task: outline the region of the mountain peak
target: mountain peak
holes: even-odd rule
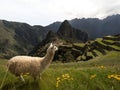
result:
[[[73,28],[70,23],[66,20],[61,24],[61,25],[57,33],[59,37],[68,41],[76,41],[74,40],[79,41],[80,41],[87,42],[85,41],[89,38],[88,37],[87,33],[77,29]]]
[[[65,24],[69,24],[69,21],[68,20],[64,20],[63,23]]]
[[[59,31],[57,32],[60,37],[71,37],[72,36],[73,28],[72,27],[66,19],[60,26],[61,27],[57,30]]]
[[[64,26],[67,27],[72,28],[72,27],[68,20],[64,20],[64,22],[60,25],[64,27]]]

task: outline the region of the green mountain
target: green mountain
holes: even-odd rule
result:
[[[39,26],[31,26],[25,23],[11,22],[6,21],[4,20],[0,20],[0,57],[3,58],[9,58],[15,55],[26,54],[36,45],[45,37],[47,30],[46,32],[42,26],[41,27]]]

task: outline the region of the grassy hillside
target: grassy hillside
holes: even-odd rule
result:
[[[120,35],[117,35],[113,36],[106,36],[102,38],[98,38],[94,41],[89,41],[83,46],[82,47],[85,49],[82,51],[81,49],[82,53],[80,57],[79,55],[80,59],[79,57],[78,60],[84,60],[85,61],[98,56],[102,55],[106,55],[108,52],[113,51],[118,51],[119,53],[120,49]],[[81,47],[81,46],[81,45],[77,45],[77,47]]]
[[[108,52],[108,54],[103,56],[102,55],[94,58],[94,59],[84,62],[83,61],[76,63],[64,63],[66,64],[61,63],[57,63],[53,62],[50,66],[42,75],[42,79],[38,79],[35,81],[29,76],[25,75],[24,77],[26,81],[25,83],[21,82],[17,77],[15,77],[9,73],[8,74],[4,84],[3,85],[2,90],[119,90],[120,88],[120,52],[112,51],[113,52]],[[0,60],[0,84],[1,84],[3,77],[5,73],[6,67],[5,67],[7,60]]]
[[[25,23],[13,22],[9,22],[4,20],[0,20],[0,58],[9,58],[13,56],[23,54],[21,55],[26,54],[24,55],[28,54],[29,51],[43,39],[46,35],[47,31],[45,30],[44,29],[42,26],[31,26]]]
[[[12,56],[11,54],[16,54],[18,53],[13,50],[15,45],[16,47],[17,45],[17,43],[15,39],[14,38],[15,33],[13,29],[12,28],[8,29],[8,28],[4,26],[3,22],[0,20],[0,57],[4,57],[8,56],[8,54]],[[14,46],[13,47],[13,45],[14,45]]]

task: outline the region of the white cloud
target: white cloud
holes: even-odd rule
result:
[[[12,20],[15,21],[26,22],[33,25],[36,24],[46,25],[58,20],[58,21],[61,20],[61,21],[65,19],[81,18],[84,17],[95,17],[102,18],[113,14],[120,13],[120,0],[0,0],[0,19]]]

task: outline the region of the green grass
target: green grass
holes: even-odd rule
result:
[[[103,55],[101,52],[95,49],[96,50],[93,50],[96,54],[100,56]]]
[[[101,41],[96,41],[99,43],[104,46],[106,46],[106,44]]]
[[[26,82],[25,83],[21,82],[18,78],[9,73],[8,74],[6,78],[5,82],[3,85],[2,90],[119,90],[120,88],[120,80],[118,80],[114,78],[108,78],[108,75],[115,74],[116,74],[120,75],[120,52],[108,52],[110,53],[104,56],[99,56],[91,60],[84,62],[83,61],[76,63],[77,62],[68,63],[62,64],[64,63],[57,63],[53,62],[50,66],[42,75],[42,79],[38,79],[35,81],[29,76],[25,77]],[[6,68],[5,64],[6,65],[7,60],[0,60],[0,84],[1,84],[3,77],[5,73]],[[69,76],[69,77],[65,79],[62,75],[68,74]],[[58,82],[58,87],[56,87],[56,83]],[[59,81],[55,79],[60,78]]]
[[[100,42],[104,39],[101,38],[97,38],[94,40]]]
[[[115,45],[109,45],[110,47],[120,50],[120,47],[119,47]]]
[[[86,45],[83,43],[74,43],[75,46],[84,47]]]
[[[103,40],[110,43],[114,43],[116,41],[112,40]]]
[[[96,57],[91,53],[93,52],[87,52],[87,55],[89,56]]]

